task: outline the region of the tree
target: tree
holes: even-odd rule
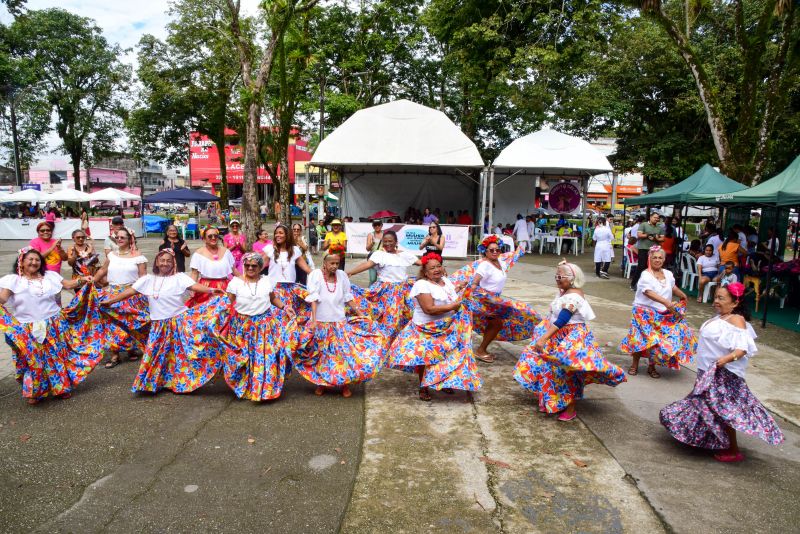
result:
[[[265,91],[272,72],[277,48],[294,17],[308,11],[314,7],[318,0],[267,0],[261,4],[261,11],[268,29],[266,41],[261,47],[249,37],[245,30],[245,22],[240,15],[240,0],[227,0],[230,33],[237,45],[243,83],[242,96],[242,106],[245,118],[244,167],[242,222],[250,240],[255,241],[259,220],[257,193],[257,171],[259,163],[259,140],[262,130],[262,113],[265,101]],[[281,212],[281,220],[288,225],[290,216],[288,202]]]
[[[776,123],[788,108],[788,96],[796,82],[800,58],[798,51],[800,36],[796,14],[797,3],[780,0],[735,0],[731,2],[694,3],[665,0],[643,0],[638,5],[645,16],[651,17],[663,30],[685,62],[694,80],[698,94],[703,104],[709,128],[723,173],[747,184],[758,183],[769,168]],[[690,24],[690,10],[695,17],[694,25]]]
[[[50,107],[39,80],[38,73],[31,60],[20,53],[19,36],[10,27],[0,26],[0,122],[0,132],[2,132],[2,147],[9,153],[8,162],[17,166],[17,171],[29,167],[39,152],[46,146],[45,137],[50,130]],[[16,154],[14,144],[14,134],[17,138]]]
[[[220,155],[220,196],[223,209],[228,208],[228,193],[227,172],[224,152],[226,127],[234,121],[234,99],[240,79],[240,66],[236,58],[239,51],[227,35],[226,5],[221,1],[178,0],[169,7],[174,20],[167,25],[167,37],[164,43],[150,35],[143,36],[139,44],[139,65],[137,73],[142,86],[137,103],[126,122],[132,147],[146,159],[158,160],[171,165],[186,165],[188,155],[187,142],[189,131],[195,130],[209,137],[217,145]]]
[[[97,26],[89,19],[75,15],[64,10],[55,8],[37,11],[29,11],[15,20],[11,29],[19,35],[20,53],[31,61],[38,73],[48,101],[56,114],[56,131],[62,142],[62,150],[71,157],[76,189],[80,189],[80,168],[82,163],[90,163],[92,159],[113,148],[120,127],[123,108],[119,99],[130,77],[130,69],[117,60],[122,51],[116,46],[110,46]]]

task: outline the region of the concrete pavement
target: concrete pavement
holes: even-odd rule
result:
[[[282,400],[261,405],[235,400],[221,379],[191,395],[134,396],[128,391],[135,371],[133,363],[95,371],[69,401],[48,402],[33,408],[24,405],[11,375],[0,379],[0,443],[5,453],[0,461],[0,531],[177,532],[189,531],[348,532],[690,532],[782,532],[796,530],[800,492],[798,437],[800,395],[793,379],[800,372],[799,335],[772,327],[759,332],[759,353],[753,360],[747,383],[776,416],[788,442],[774,448],[748,437],[740,441],[748,461],[737,465],[719,465],[708,454],[677,444],[658,423],[658,409],[690,392],[695,375],[691,367],[653,380],[643,373],[616,388],[589,386],[577,420],[566,424],[536,413],[533,399],[510,375],[523,344],[496,344],[497,363],[479,366],[485,386],[475,396],[435,394],[431,404],[416,400],[416,378],[390,369],[347,399],[336,396],[314,397],[311,386],[293,375]],[[585,291],[598,315],[592,327],[610,360],[624,367],[630,361],[615,348],[627,329],[632,295],[624,280],[595,280],[587,257],[578,261],[590,277]],[[544,309],[555,294],[552,277],[557,256],[527,256],[512,271],[506,293]],[[696,328],[711,315],[710,307],[690,303],[688,318]],[[0,242],[0,265],[8,265],[18,243]],[[11,371],[8,347],[0,347],[0,376]],[[147,239],[142,246],[150,258],[158,242]]]

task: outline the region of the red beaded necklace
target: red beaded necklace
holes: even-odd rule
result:
[[[327,279],[327,277],[324,277],[326,288],[330,293],[335,293],[337,288],[338,276],[337,278],[335,272],[334,275],[333,289],[331,289],[330,285]]]

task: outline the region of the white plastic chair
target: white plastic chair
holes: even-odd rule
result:
[[[636,262],[633,257],[633,252],[625,246],[624,253],[626,260],[624,275],[625,278],[630,278],[632,274],[632,270]]]
[[[704,290],[702,298],[702,302],[704,303],[708,302],[709,299],[711,294],[711,289],[716,286],[718,285],[718,283],[713,281],[709,281],[704,287]]]
[[[682,272],[683,272],[681,287],[691,290],[698,280],[697,267],[696,259],[690,255],[686,254],[681,255]],[[688,286],[686,285],[688,280]]]

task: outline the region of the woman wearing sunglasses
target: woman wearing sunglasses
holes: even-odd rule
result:
[[[224,367],[225,380],[237,397],[255,401],[264,401],[278,398],[283,390],[285,377],[291,370],[291,356],[289,342],[296,330],[295,313],[291,306],[285,306],[274,294],[274,283],[270,277],[262,275],[263,258],[259,252],[250,252],[243,256],[243,275],[232,279],[226,290],[233,303],[234,311],[224,328],[214,328],[215,334],[220,340],[227,354]]]
[[[149,318],[147,312],[147,300],[140,295],[112,305],[104,311],[105,318],[101,328],[103,339],[111,355],[110,360],[104,365],[110,369],[120,364],[120,350],[127,351],[129,361],[138,360],[148,336]],[[98,283],[105,278],[109,284],[98,293],[100,302],[117,296],[146,274],[147,260],[134,246],[134,237],[127,228],[123,227],[114,231],[112,237],[118,247],[117,251],[109,251],[105,264],[94,274],[94,283]]]
[[[558,293],[550,305],[549,316],[536,327],[531,344],[522,352],[514,372],[514,377],[522,386],[538,395],[540,412],[551,414],[560,412],[559,421],[570,421],[576,417],[576,401],[583,398],[585,384],[598,383],[614,386],[627,380],[624,371],[604,358],[587,323],[596,317],[581,288],[585,283],[585,277],[581,269],[576,265],[563,261],[556,267],[555,278]]]
[[[200,234],[205,244],[192,254],[190,262],[191,277],[200,284],[217,289],[226,289],[230,279],[234,276],[239,276],[240,272],[235,265],[236,261],[232,253],[222,245],[219,230],[214,227],[208,227]],[[187,305],[191,307],[204,303],[210,299],[209,293],[196,293],[187,301]]]
[[[98,268],[99,256],[96,252],[92,243],[87,237],[87,234],[82,230],[73,230],[72,237],[74,243],[69,249],[67,253],[67,262],[72,267],[73,273],[73,280],[86,275],[93,276],[96,272]]]
[[[22,386],[22,394],[29,404],[36,404],[48,397],[69,398],[74,387],[86,378],[101,358],[102,348],[98,337],[92,335],[93,326],[98,322],[97,311],[88,306],[89,287],[80,292],[68,309],[61,310],[56,299],[63,288],[77,289],[92,281],[87,277],[66,281],[56,272],[46,270],[44,258],[39,251],[30,247],[26,247],[19,251],[12,274],[0,278],[0,324],[3,328],[6,341],[11,348],[17,376]],[[13,316],[4,308],[8,304],[14,308]]]
[[[184,293],[188,289],[198,293],[224,295],[223,290],[210,288],[196,282],[184,273],[176,272],[175,254],[170,248],[158,252],[154,260],[153,273],[144,275],[122,292],[102,302],[102,306],[111,306],[129,299],[141,299],[146,297],[146,308],[151,324],[143,357],[132,388],[133,392],[155,393],[165,388],[175,393],[188,393],[197,389],[213,378],[221,364],[224,354],[219,344],[212,336],[212,323],[225,313],[226,306],[220,299],[212,300],[201,306],[187,308],[184,302]]]
[[[53,225],[47,222],[42,222],[37,225],[37,237],[31,240],[29,244],[30,247],[39,251],[45,259],[45,269],[49,271],[60,273],[63,260],[67,260],[67,255],[63,248],[61,239],[53,239]]]
[[[532,336],[534,329],[541,319],[534,309],[525,303],[501,296],[509,270],[523,254],[523,249],[519,248],[513,253],[501,254],[501,241],[497,235],[490,235],[483,240],[479,248],[483,258],[457,271],[451,278],[455,282],[474,287],[471,293],[467,292],[463,302],[472,315],[473,330],[483,335],[482,342],[475,352],[476,359],[492,364],[496,359],[488,350],[489,344],[496,339],[503,341],[519,341],[528,339]]]

